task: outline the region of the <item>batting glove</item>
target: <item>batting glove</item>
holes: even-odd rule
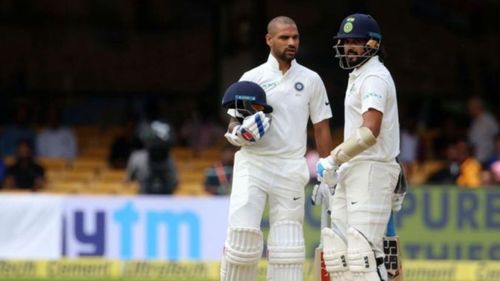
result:
[[[237,133],[237,134],[241,135],[244,139],[250,142],[255,142],[263,137],[268,130],[270,126],[270,119],[263,112],[259,111],[259,112],[245,118],[242,124]]]
[[[398,212],[402,207],[403,202],[406,194],[406,191],[408,187],[408,181],[407,183],[404,167],[400,164],[399,163],[401,170],[399,176],[398,181],[396,185],[392,199],[392,208],[393,212]]]
[[[318,181],[325,183],[329,186],[334,186],[338,183],[339,179],[338,171],[339,165],[335,163],[335,162],[331,156],[329,156],[324,158],[320,158],[316,165],[316,167],[317,177]]]
[[[237,133],[239,130],[241,126],[241,125],[234,127],[231,133],[227,132],[224,135],[228,142],[235,146],[240,146],[238,147],[246,146],[252,144],[250,141],[248,141],[242,137],[242,136]]]
[[[242,124],[234,127],[232,132],[228,132],[224,135],[228,141],[232,144],[236,146],[245,146],[250,145],[254,143],[261,138],[268,130],[270,126],[270,119],[262,112],[258,112],[254,114],[245,118]]]
[[[329,209],[329,204],[330,196],[334,194],[334,188],[330,187],[327,184],[323,183],[319,183],[321,184],[316,184],[313,189],[311,197],[311,201],[312,205],[322,205],[326,207],[326,209]]]

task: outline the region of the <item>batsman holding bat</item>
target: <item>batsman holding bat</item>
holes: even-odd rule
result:
[[[329,121],[332,115],[324,84],[318,74],[298,63],[295,58],[299,45],[299,33],[295,22],[290,18],[281,16],[269,21],[266,42],[271,49],[267,62],[245,73],[238,82],[230,86],[224,96],[222,103],[232,117],[225,136],[230,143],[241,148],[235,156],[232,190],[230,198],[228,231],[221,263],[220,281],[256,281],[257,265],[263,250],[263,237],[260,227],[262,217],[267,200],[269,204],[270,231],[268,238],[268,266],[267,279],[274,281],[303,281],[305,253],[303,226],[305,194],[304,187],[310,179],[305,157],[308,120],[312,121],[318,153],[323,157],[327,156],[332,148],[332,144]]]
[[[378,24],[369,14],[353,14],[343,20],[335,37],[336,43],[334,47],[341,68],[350,70],[348,84],[344,100],[345,112],[344,142],[333,149],[330,156],[320,159],[317,166],[317,172],[320,180],[330,186],[336,186],[335,193],[330,203],[332,227],[322,229],[323,254],[327,271],[330,272],[333,281],[373,281],[388,280],[388,275],[384,263],[384,255],[383,240],[391,212],[400,210],[404,193],[394,193],[401,170],[395,159],[399,152],[399,127],[396,89],[390,73],[383,63],[381,51],[382,37]]]

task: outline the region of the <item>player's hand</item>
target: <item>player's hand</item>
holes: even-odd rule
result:
[[[406,195],[406,192],[402,193],[394,193],[392,199],[392,210],[393,212],[397,212],[401,210],[405,195]]]
[[[250,142],[255,142],[263,137],[268,130],[270,126],[270,119],[261,111],[247,117],[243,120],[242,124],[237,132],[237,134],[246,140]]]
[[[329,186],[334,186],[338,183],[339,179],[338,169],[339,167],[335,162],[331,156],[329,156],[324,158],[320,158],[316,165],[316,167],[317,177],[318,181],[325,183]]]
[[[322,205],[326,207],[326,209],[329,209],[329,206],[330,196],[334,194],[334,187],[331,187],[324,183],[319,183],[321,184],[316,184],[313,189],[311,197],[311,201],[312,205]]]
[[[235,146],[239,146],[240,147],[250,145],[254,143],[252,142],[251,142],[242,137],[240,133],[239,135],[238,132],[240,129],[241,125],[237,125],[239,126],[234,127],[232,131],[233,132],[226,132],[224,136],[228,141],[230,143]]]
[[[263,112],[258,112],[254,114],[245,118],[242,124],[234,127],[232,132],[228,132],[224,135],[228,141],[232,144],[236,146],[245,146],[253,144],[258,140],[261,139],[268,130],[270,126],[270,118],[266,116]]]

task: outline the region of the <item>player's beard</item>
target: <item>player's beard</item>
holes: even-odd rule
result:
[[[292,60],[294,60],[298,49],[296,48],[285,48],[282,52],[278,53],[277,56],[279,59],[288,63],[291,63]],[[293,52],[288,52],[291,51]]]
[[[361,57],[359,56],[361,55],[352,50],[349,50],[346,55],[346,59],[347,61],[350,65],[354,65],[358,63]]]

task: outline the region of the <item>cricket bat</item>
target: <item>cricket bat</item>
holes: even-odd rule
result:
[[[323,243],[320,235],[320,243],[315,250],[313,269],[314,281],[330,281],[330,274],[326,271],[325,264],[323,256]],[[321,215],[321,231],[324,227],[328,227],[328,218],[329,216],[327,208],[322,204]]]
[[[394,281],[404,281],[403,275],[401,255],[400,248],[399,238],[396,234],[395,224],[394,219],[394,215],[392,212],[387,226],[386,235],[383,242],[384,244],[384,248],[385,258],[384,262],[389,276],[389,280]]]

